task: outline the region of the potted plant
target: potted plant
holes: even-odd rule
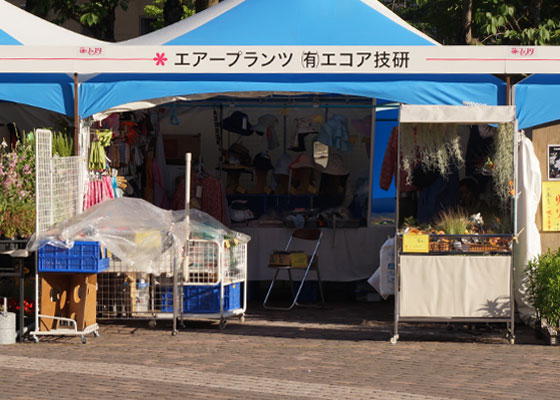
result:
[[[557,344],[558,331],[560,330],[560,255],[559,251],[550,252],[550,248],[546,253],[539,256],[528,263],[527,270],[527,279],[529,295],[529,299],[536,311],[537,315],[537,321],[536,328],[544,333],[551,345]]]

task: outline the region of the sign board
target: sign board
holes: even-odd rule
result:
[[[429,253],[429,235],[421,234],[403,234],[403,252],[410,253]]]
[[[542,213],[543,225],[542,227],[543,231],[560,231],[560,181],[553,181],[551,182],[543,182],[542,191]]]
[[[311,74],[315,73],[342,74],[452,74],[557,73],[560,59],[560,49],[556,46],[160,46],[132,46],[112,44],[111,45],[57,46],[0,46],[0,72],[55,72],[84,74],[104,72],[109,73],[202,73]]]

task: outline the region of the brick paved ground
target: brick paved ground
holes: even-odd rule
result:
[[[244,324],[232,320],[223,331],[208,321],[188,321],[187,327],[176,336],[170,336],[170,321],[161,321],[155,329],[150,329],[145,321],[101,323],[100,338],[89,337],[86,346],[77,338],[44,338],[39,344],[27,343],[0,347],[0,399],[103,399],[108,398],[265,399],[321,398],[328,399],[509,399],[560,398],[560,347],[548,347],[536,340],[533,331],[525,327],[517,328],[517,345],[508,345],[503,337],[503,330],[485,325],[474,329],[459,325],[450,331],[443,325],[403,324],[399,344],[388,344],[392,329],[391,303],[379,304],[346,303],[329,305],[327,309],[300,308],[290,312],[263,311],[258,304],[251,306]]]

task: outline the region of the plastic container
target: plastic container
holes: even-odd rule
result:
[[[96,273],[101,272],[109,268],[109,258],[106,257],[106,251],[102,251],[99,242],[81,241],[76,241],[71,249],[66,249],[48,245],[41,247],[38,251],[38,272],[45,272],[83,273]]]
[[[11,312],[7,312],[7,301],[4,297],[3,310],[0,314],[0,345],[13,344],[16,342],[17,333],[16,332],[16,314]]]
[[[184,285],[183,290],[183,313],[201,314],[220,313],[220,284],[213,286]],[[241,308],[241,283],[233,283],[228,285],[224,285],[224,300],[223,311],[229,311]],[[173,296],[171,287],[162,287],[161,292],[162,312],[173,312]]]
[[[136,301],[135,310],[137,312],[148,312],[150,299],[149,292],[149,283],[144,280],[146,279],[139,279],[136,284],[136,288],[135,301]]]

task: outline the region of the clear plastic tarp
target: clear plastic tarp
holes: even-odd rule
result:
[[[125,263],[150,274],[153,270],[152,265],[165,253],[174,247],[180,255],[186,241],[188,228],[191,238],[220,241],[236,239],[246,244],[251,238],[247,235],[231,230],[207,214],[195,209],[191,210],[188,227],[185,218],[185,211],[170,211],[159,208],[141,199],[123,197],[102,202],[38,235],[34,235],[29,242],[28,249],[34,251],[47,244],[64,248],[71,248],[76,240],[98,241],[115,256]]]

